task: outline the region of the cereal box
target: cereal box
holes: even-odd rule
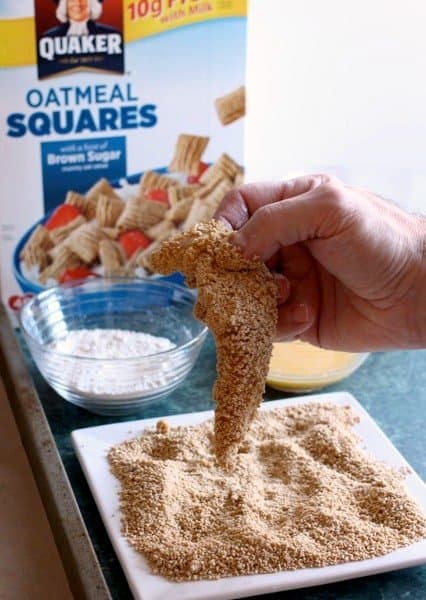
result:
[[[1,294],[12,316],[28,297],[50,286],[87,277],[153,275],[150,259],[152,252],[165,239],[195,223],[210,218],[225,194],[243,181],[243,133],[245,109],[245,60],[247,0],[3,0],[0,4],[0,73],[2,96],[0,115],[2,124],[1,145]]]

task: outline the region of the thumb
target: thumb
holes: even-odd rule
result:
[[[345,210],[345,202],[343,193],[338,187],[324,185],[299,196],[263,206],[257,210],[241,229],[231,235],[231,240],[233,244],[239,247],[247,258],[258,257],[265,262],[281,247],[289,246],[296,243],[323,237],[329,237],[338,232],[340,218]]]

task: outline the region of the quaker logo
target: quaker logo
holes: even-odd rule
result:
[[[38,65],[38,75],[39,79],[78,69],[91,70],[95,69],[109,72],[124,73],[123,26],[123,9],[121,0],[35,0],[35,12]]]

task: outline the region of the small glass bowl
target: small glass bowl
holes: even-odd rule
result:
[[[74,282],[43,291],[25,304],[20,315],[21,328],[35,363],[46,380],[64,399],[97,414],[115,416],[135,414],[147,403],[167,395],[185,379],[191,370],[198,356],[208,329],[192,315],[196,296],[185,287],[163,281],[134,278],[97,278]],[[177,346],[173,349],[142,357],[109,359],[80,357],[61,353],[51,347],[52,343],[64,338],[69,331],[79,329],[117,329],[135,331],[168,338]],[[148,372],[152,376],[159,376],[154,388],[147,389],[142,380]],[[84,380],[91,382],[90,390],[79,382],[78,373],[84,373]],[[102,385],[97,386],[96,381],[102,381]]]
[[[269,387],[282,391],[294,393],[305,393],[317,390],[338,382],[348,377],[362,365],[369,355],[368,353],[350,353],[325,350],[300,341],[294,341],[274,344],[274,353],[276,347],[281,347],[288,355],[287,361],[284,353],[279,360],[272,360],[266,382]]]

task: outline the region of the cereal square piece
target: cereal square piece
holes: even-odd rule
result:
[[[174,156],[168,170],[175,172],[184,172],[191,175],[197,175],[201,158],[209,141],[209,137],[205,137],[185,134],[181,134],[178,139],[176,144]]]
[[[210,220],[213,216],[220,203],[228,191],[229,191],[233,188],[233,184],[229,179],[225,178],[217,182],[215,186],[210,188],[207,194],[196,197],[191,207],[183,224],[183,230],[186,231],[197,223]]]
[[[96,207],[96,219],[100,227],[113,228],[124,209],[125,205],[124,201],[122,199],[115,196],[109,196],[101,194],[98,199]]]
[[[153,171],[146,171],[141,178],[139,183],[140,191],[140,195],[143,196],[145,192],[154,189],[161,189],[166,190],[173,187],[178,185],[177,181],[170,177]]]
[[[21,260],[22,260],[27,268],[31,268],[32,266],[37,265],[42,269],[46,268],[48,261],[48,251],[52,246],[52,242],[49,231],[42,225],[38,225],[34,230],[25,245],[20,255]]]
[[[116,223],[116,228],[120,231],[138,229],[141,227],[142,217],[142,203],[141,199],[137,197],[132,197],[134,198],[130,198],[126,201],[124,209]]]
[[[78,193],[73,191],[69,191],[66,196],[65,203],[72,205],[79,209],[83,216],[89,221],[95,218],[96,212],[96,207],[98,198],[95,196],[89,198]]]
[[[102,233],[108,238],[112,240],[116,240],[120,234],[120,230],[116,227],[102,227]]]
[[[210,215],[211,211],[208,205],[203,201],[198,198],[196,198],[193,203],[189,212],[182,226],[182,230],[186,231],[198,223],[208,220]]]
[[[194,185],[180,185],[172,187],[168,191],[168,196],[170,207],[189,197],[194,197],[200,187],[200,186],[196,184]]]
[[[45,249],[49,249],[52,245],[50,234],[49,230],[45,226],[40,224],[35,228],[27,242],[28,245],[32,245],[44,248]]]
[[[167,205],[161,202],[154,201],[145,199],[141,202],[142,206],[141,221],[140,228],[146,232],[150,228],[157,224],[164,219],[166,213],[168,209]]]
[[[242,170],[238,172],[234,180],[234,186],[237,187],[242,186],[244,183],[244,173]]]
[[[40,283],[45,284],[49,279],[53,279],[57,280],[66,270],[78,267],[82,265],[80,258],[70,249],[65,244],[61,244],[56,247],[58,250],[55,255],[53,262],[40,273],[39,278]]]
[[[82,213],[86,219],[90,221],[95,218],[98,200],[102,196],[114,197],[120,200],[120,198],[116,193],[107,180],[103,178],[96,182],[87,192],[85,196],[73,191],[68,191],[65,201],[66,204],[70,204],[76,206]]]
[[[197,195],[201,200],[205,200],[209,198],[212,194],[222,183],[226,182],[227,188],[232,190],[233,185],[232,181],[228,177],[224,176],[217,172],[214,178],[209,179],[209,183],[201,187],[197,194]]]
[[[241,118],[245,115],[245,87],[243,86],[234,91],[215,100],[215,107],[220,120],[223,125],[227,125]]]
[[[30,246],[26,249],[25,253],[21,253],[21,259],[24,263],[27,269],[29,269],[34,266],[38,266],[40,271],[46,268],[50,262],[49,258],[49,254],[46,249],[40,246]]]
[[[213,210],[211,215],[212,217],[215,210],[216,210],[226,194],[233,188],[233,184],[228,178],[224,178],[212,189],[209,195],[204,198],[204,202],[210,206]]]
[[[222,177],[226,177],[234,181],[238,174],[242,173],[242,169],[230,156],[225,153],[223,153],[216,162],[211,165],[200,177],[200,184],[209,184],[211,180],[215,179],[219,175]]]
[[[64,245],[82,260],[84,263],[89,264],[98,256],[99,241],[103,238],[103,231],[94,223],[85,223],[71,233],[65,241]]]
[[[80,211],[86,219],[90,220],[95,217],[96,207],[96,202],[91,201],[86,197],[74,191],[68,191],[66,196],[65,203],[72,205],[79,209]]]
[[[151,258],[154,253],[160,248],[164,240],[160,239],[154,241],[145,249],[140,252],[137,257],[136,262],[136,267],[141,267],[152,273],[155,270],[151,263]]]
[[[194,201],[194,196],[189,196],[181,200],[181,201],[174,204],[168,210],[165,215],[166,219],[178,225],[183,222],[186,218],[191,208]]]
[[[123,266],[125,263],[125,257],[119,244],[109,239],[104,239],[99,242],[99,256],[101,264],[104,266],[105,276],[120,275],[124,274]]]
[[[121,198],[110,184],[105,178],[101,178],[86,192],[85,197],[89,199],[98,199],[100,195],[113,196],[119,198]]]
[[[71,233],[73,231],[78,228],[85,223],[86,223],[86,219],[81,214],[71,221],[66,225],[61,227],[57,227],[51,230],[50,235],[51,239],[55,246],[61,244]]]
[[[169,220],[164,219],[157,224],[149,228],[146,232],[147,236],[151,239],[154,240],[162,239],[160,240],[166,239],[172,236],[177,230],[173,223]]]
[[[116,225],[120,231],[139,229],[145,231],[158,223],[163,219],[168,208],[166,204],[136,197],[127,201],[125,208],[118,220]]]
[[[53,262],[56,258],[62,251],[65,246],[64,242],[52,247],[47,253],[51,261]]]

